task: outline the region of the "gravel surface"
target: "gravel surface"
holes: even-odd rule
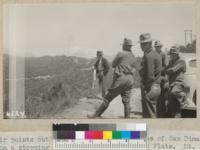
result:
[[[102,100],[89,98],[83,98],[79,100],[79,101],[75,106],[65,109],[64,107],[61,111],[50,117],[53,118],[61,119],[70,118],[76,118],[74,119],[81,118],[87,118],[87,114],[92,114],[98,107],[101,104]],[[111,118],[123,118],[124,116],[124,110],[122,101],[120,96],[118,96],[111,102],[107,110],[102,114],[102,118],[104,119]],[[141,93],[139,88],[132,90],[131,107],[131,118],[141,118],[142,109],[141,102]]]

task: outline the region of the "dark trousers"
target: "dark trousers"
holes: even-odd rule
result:
[[[102,75],[100,76],[98,76],[99,84],[99,92],[103,98],[105,96],[106,90],[105,82],[106,76]]]
[[[160,118],[165,118],[169,117],[167,111],[166,100],[166,96],[165,96],[167,93],[168,92],[166,88],[165,90],[164,84],[165,86],[165,82],[163,80],[161,83],[161,93],[158,99],[157,106],[157,117]]]
[[[183,90],[184,92],[184,86],[181,84],[176,84],[174,85],[170,88],[169,95],[169,99],[168,97],[169,103],[169,105],[168,105],[170,117],[175,118],[180,118],[181,116],[181,100],[182,102],[185,96]]]
[[[157,116],[157,107],[158,99],[161,93],[161,91],[160,84],[152,84],[151,86],[141,85],[141,90],[142,100],[143,118],[156,118]]]

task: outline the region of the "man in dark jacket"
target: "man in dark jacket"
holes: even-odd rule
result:
[[[169,109],[170,117],[174,117],[179,118],[181,117],[181,104],[184,100],[185,95],[184,90],[184,74],[186,71],[186,65],[185,61],[180,58],[179,53],[179,48],[176,46],[172,46],[170,50],[170,60],[168,65],[166,68],[166,74],[168,75],[169,83],[169,98],[168,96],[169,104]]]
[[[106,96],[105,95],[106,89],[105,85],[105,81],[107,74],[109,70],[109,65],[107,60],[105,60],[107,59],[103,57],[103,52],[101,51],[97,51],[97,60],[94,66],[95,69],[97,74],[97,77],[99,81],[99,90],[102,97]]]
[[[163,98],[165,93],[166,93],[165,85],[166,83],[166,77],[165,73],[166,63],[166,58],[165,54],[162,50],[163,45],[162,44],[159,40],[158,40],[154,42],[154,46],[155,50],[159,56],[161,60],[162,64],[162,68],[161,75],[162,76],[161,85],[160,84],[161,88],[161,92],[160,96],[158,100],[157,107],[157,117],[161,118],[166,117],[166,111],[167,111],[165,103],[165,99]]]
[[[153,41],[150,34],[149,33],[145,33],[140,35],[140,44],[141,48],[144,53],[142,64],[142,69],[141,67],[140,73],[142,81],[141,86],[142,101],[143,113],[143,117],[145,118],[149,118],[149,117],[153,118],[157,117],[157,102],[161,92],[160,85],[161,80],[160,75],[161,77],[162,64],[161,60],[157,52],[153,51],[152,45],[152,41]]]
[[[160,57],[162,64],[162,70],[161,75],[164,76],[164,71],[166,67],[166,62],[165,58],[166,60],[165,54],[162,50],[162,46],[163,46],[161,42],[159,41],[155,41],[154,46],[155,50]]]
[[[105,95],[104,100],[101,105],[93,115],[88,115],[88,118],[93,118],[100,117],[102,113],[106,110],[112,100],[119,95],[121,95],[123,104],[124,104],[124,114],[125,118],[130,118],[130,104],[131,92],[134,83],[133,74],[136,70],[136,59],[131,50],[132,45],[132,41],[130,39],[126,39],[125,37],[123,44],[122,45],[123,51],[118,53],[112,63],[112,66],[114,69],[113,81],[111,86],[108,90],[108,93]]]

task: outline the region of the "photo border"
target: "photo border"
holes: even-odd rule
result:
[[[3,27],[3,5],[8,4],[35,4],[64,3],[62,4],[69,3],[144,3],[142,2],[149,3],[179,3],[181,4],[186,3],[194,3],[196,8],[195,14],[196,14],[196,19],[195,24],[196,22],[197,43],[196,47],[197,47],[196,55],[197,61],[197,81],[200,81],[200,61],[199,62],[200,54],[199,55],[200,47],[200,9],[198,10],[200,7],[200,1],[196,0],[138,0],[99,0],[43,0],[13,0],[7,1],[5,0],[0,2],[0,47],[1,45],[0,53],[0,74],[1,72],[0,79],[0,131],[5,131],[3,132],[12,131],[51,131],[53,122],[54,123],[93,123],[139,123],[137,122],[143,123],[147,123],[149,129],[164,130],[181,130],[185,131],[190,130],[200,130],[200,106],[198,100],[197,101],[197,118],[172,119],[133,119],[3,119],[3,69],[2,65],[3,61]],[[200,87],[200,82],[197,84],[197,100],[199,96],[200,97],[199,91]]]

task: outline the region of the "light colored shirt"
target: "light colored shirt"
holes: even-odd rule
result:
[[[131,51],[121,51],[123,52],[119,52],[116,56],[112,63],[112,67],[114,68],[114,74],[121,76],[121,75],[128,74],[133,74],[133,71],[137,70],[136,69],[136,58],[132,53]]]

